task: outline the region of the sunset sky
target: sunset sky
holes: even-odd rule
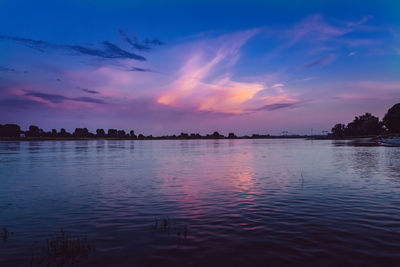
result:
[[[283,132],[306,134],[313,128],[315,134],[330,129],[336,122],[347,123],[359,114],[370,112],[381,118],[390,106],[400,101],[400,1],[167,1],[90,0],[42,1],[0,0],[0,124],[17,122],[24,130],[33,123],[47,130],[65,128],[70,131],[77,127],[86,127],[93,131],[97,128],[116,128],[157,135],[190,132],[208,133],[217,130],[224,134],[232,131],[238,134],[264,133],[277,134]]]

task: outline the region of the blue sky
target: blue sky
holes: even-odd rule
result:
[[[240,134],[259,133],[308,133],[312,127],[315,132],[329,130],[336,122],[348,122],[361,113],[371,112],[381,118],[390,106],[400,101],[400,4],[395,1],[277,1],[166,1],[14,1],[2,0],[0,6],[0,123],[19,123],[24,129],[33,123],[47,129],[64,127],[70,130],[76,127],[134,129],[138,132],[161,134],[185,132],[235,131]]]

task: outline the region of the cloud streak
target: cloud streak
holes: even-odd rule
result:
[[[301,69],[307,69],[311,68],[324,66],[329,64],[333,62],[336,58],[336,55],[334,54],[330,54],[323,56],[316,59],[308,63],[301,66]]]
[[[153,70],[149,69],[142,68],[136,67],[132,67],[126,70],[128,71],[143,72],[153,72]]]
[[[95,90],[92,90],[85,88],[80,88],[82,91],[90,94],[99,94],[101,93]]]
[[[31,91],[25,93],[24,96],[28,96],[37,98],[57,104],[66,101],[73,101],[91,103],[99,104],[103,104],[105,103],[102,99],[98,99],[89,97],[67,97],[62,95],[56,94],[50,94],[38,92]]]
[[[77,45],[63,45],[55,44],[40,40],[36,40],[27,38],[16,37],[12,36],[0,35],[0,40],[16,42],[41,52],[47,52],[51,50],[62,50],[68,52],[72,52],[73,55],[82,55],[91,56],[104,59],[132,59],[142,61],[146,61],[146,58],[140,55],[127,51],[112,43],[107,41],[101,42],[101,48],[93,48],[85,46]]]
[[[16,70],[15,69],[6,67],[0,66],[0,72],[16,72]]]
[[[249,110],[252,111],[261,111],[263,110],[272,111],[280,109],[285,109],[294,108],[299,106],[300,102],[295,102],[291,103],[277,103],[265,105],[259,108]]]
[[[151,47],[147,45],[143,45],[139,43],[138,39],[135,35],[133,38],[133,40],[127,36],[125,32],[124,31],[120,29],[119,32],[123,40],[124,40],[129,44],[135,49],[142,51],[147,51],[151,50]]]

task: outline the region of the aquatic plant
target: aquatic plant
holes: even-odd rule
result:
[[[171,232],[177,235],[178,239],[181,239],[182,234],[184,236],[183,237],[186,241],[188,234],[188,228],[187,224],[183,225],[179,225],[168,217],[160,218],[159,220],[156,216],[154,219],[154,224],[153,229],[160,232],[170,234]]]
[[[89,253],[95,251],[93,246],[86,237],[72,237],[61,228],[60,235],[47,238],[45,242],[41,244],[36,241],[32,246],[31,251],[31,255],[30,266],[62,266],[74,264],[78,263],[78,262],[88,258]]]
[[[7,227],[8,226],[4,225],[2,233],[2,239],[4,243],[7,242],[8,239],[10,235],[11,234],[7,228]]]

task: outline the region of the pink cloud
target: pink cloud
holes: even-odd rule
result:
[[[205,59],[209,55],[203,55],[203,51],[200,46],[199,51],[192,54],[180,70],[178,77],[172,84],[167,87],[167,91],[161,94],[157,99],[158,103],[172,106],[190,108],[201,111],[208,111],[225,113],[240,114],[247,112],[248,109],[254,108],[253,104],[263,105],[275,103],[281,101],[294,101],[285,95],[256,97],[257,93],[266,89],[264,83],[260,81],[246,82],[234,80],[229,68],[234,65],[240,56],[239,50],[257,31],[244,31],[236,34],[223,36],[223,45],[216,40],[214,50],[214,55]],[[223,74],[213,78],[215,72]]]

